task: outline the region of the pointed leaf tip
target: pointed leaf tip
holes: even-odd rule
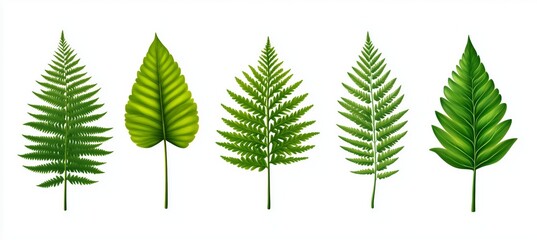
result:
[[[368,30],[366,37],[366,41],[369,42],[370,40],[370,35]]]
[[[466,48],[467,52],[468,50],[472,50],[475,51],[475,49],[472,43],[470,36],[468,35]]]

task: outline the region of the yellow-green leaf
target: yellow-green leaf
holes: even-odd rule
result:
[[[164,140],[165,168],[165,208],[167,208],[167,164],[166,141],[184,149],[192,142],[198,130],[198,117],[197,106],[194,101],[179,67],[172,56],[156,35],[137,74],[136,81],[132,88],[132,93],[126,106],[125,123],[133,142],[140,147],[149,148]]]

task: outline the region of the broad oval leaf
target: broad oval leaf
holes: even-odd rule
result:
[[[199,128],[197,106],[194,101],[179,67],[170,53],[156,35],[150,47],[137,74],[136,81],[132,88],[132,92],[126,105],[125,123],[133,142],[142,148],[149,148],[164,140],[165,190],[165,200],[164,207],[168,209],[168,188],[167,153],[166,141],[178,147],[185,148],[192,142]]]
[[[132,93],[126,106],[125,122],[132,141],[140,147],[149,148],[164,140],[182,148],[186,148],[193,140],[199,128],[197,106],[193,99],[185,81],[185,77],[181,74],[181,70],[168,50],[155,34],[154,40],[149,49],[137,74],[136,81],[132,88]]]

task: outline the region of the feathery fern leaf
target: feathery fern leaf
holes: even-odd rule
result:
[[[197,106],[193,99],[179,67],[170,53],[156,35],[137,74],[136,81],[132,88],[132,93],[126,106],[125,123],[133,142],[140,147],[149,148],[163,141],[164,149],[165,181],[165,196],[164,207],[168,209],[168,185],[167,152],[166,141],[178,147],[185,148],[192,142],[199,128]]]
[[[398,158],[393,156],[403,148],[394,146],[400,141],[407,131],[401,132],[402,127],[408,122],[400,120],[408,110],[396,111],[402,100],[404,95],[399,95],[400,87],[394,88],[396,79],[388,80],[390,71],[384,71],[386,66],[385,60],[381,59],[381,55],[371,41],[368,32],[365,45],[357,62],[358,67],[353,67],[353,73],[347,73],[355,86],[343,83],[344,88],[356,99],[343,98],[338,102],[345,109],[339,113],[352,122],[354,126],[350,127],[342,125],[337,125],[351,137],[339,136],[349,146],[342,146],[342,148],[355,156],[347,159],[349,161],[365,167],[351,173],[366,175],[373,175],[374,179],[371,205],[374,209],[374,204],[377,180],[387,178],[394,174],[399,170],[391,171],[387,170],[389,165],[393,164]]]
[[[285,70],[281,68],[283,62],[278,59],[275,50],[271,45],[269,38],[258,61],[259,65],[255,67],[249,66],[251,73],[243,72],[244,80],[236,77],[236,82],[247,95],[240,95],[228,90],[228,94],[242,109],[236,109],[222,104],[225,110],[233,116],[233,120],[223,118],[224,123],[232,129],[228,131],[219,131],[217,132],[227,140],[223,142],[217,142],[217,144],[232,152],[236,153],[237,157],[221,156],[226,161],[243,169],[263,171],[267,169],[268,190],[267,203],[267,209],[271,208],[270,189],[270,165],[289,164],[307,159],[307,157],[299,157],[295,156],[315,147],[311,145],[304,145],[305,141],[318,134],[317,132],[301,133],[305,128],[311,125],[316,121],[299,121],[307,111],[312,108],[312,105],[300,108],[298,107],[305,99],[307,94],[291,97],[294,92],[300,85],[302,80],[289,85],[292,75],[289,70]]]
[[[24,124],[44,134],[38,136],[30,135],[23,135],[31,144],[26,146],[31,152],[19,156],[26,159],[44,162],[38,165],[23,166],[31,171],[46,174],[55,174],[54,178],[48,179],[37,186],[45,188],[53,187],[63,184],[64,188],[64,210],[67,210],[67,183],[74,184],[92,184],[97,182],[76,174],[99,174],[103,172],[96,167],[105,163],[83,158],[89,156],[104,156],[111,153],[100,148],[101,144],[111,138],[100,135],[111,129],[89,125],[104,116],[106,113],[94,113],[104,105],[96,103],[98,99],[93,96],[100,90],[95,88],[96,84],[88,84],[90,78],[83,72],[84,66],[79,65],[80,60],[66,41],[62,31],[58,48],[49,67],[42,76],[45,80],[36,82],[44,88],[39,92],[33,92],[37,97],[44,101],[43,105],[29,105],[38,112],[29,114],[36,120]]]
[[[434,152],[448,164],[456,168],[473,170],[472,199],[471,211],[475,213],[476,172],[479,168],[493,164],[499,161],[508,151],[517,139],[513,138],[502,141],[511,125],[511,119],[501,121],[507,109],[506,103],[501,103],[501,96],[492,79],[490,79],[469,37],[468,38],[467,45],[458,66],[452,74],[452,78],[448,78],[448,85],[444,87],[444,97],[440,98],[441,105],[446,114],[436,111],[436,116],[442,128],[432,125],[433,131],[443,148],[431,148]]]

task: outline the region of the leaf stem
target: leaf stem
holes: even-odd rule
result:
[[[165,193],[164,208],[167,209],[168,207],[168,174],[167,157],[167,151],[166,140],[164,140],[164,162],[165,186]]]
[[[67,211],[67,184],[66,171],[64,171],[64,211]]]
[[[268,185],[267,192],[268,190],[267,201],[267,209],[270,209],[271,207],[271,201],[270,184],[270,163],[267,168],[268,174]]]
[[[476,191],[476,171],[474,168],[473,174],[473,178],[472,195],[472,202],[471,211],[474,212],[476,211],[475,203]]]
[[[375,197],[376,187],[377,177],[375,176],[373,189],[371,203],[371,208],[374,209],[374,205]]]

